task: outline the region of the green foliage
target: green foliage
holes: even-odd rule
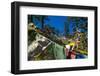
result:
[[[28,30],[28,44],[29,46],[32,42],[33,41],[34,41],[37,33],[36,32],[32,30]]]
[[[79,48],[82,50],[87,51],[88,50],[87,46],[88,48],[88,40],[86,36],[86,33],[82,33],[80,40],[80,43]]]

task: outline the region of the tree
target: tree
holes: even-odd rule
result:
[[[37,16],[33,16],[41,23],[41,29],[44,29],[44,26],[45,20],[48,20],[48,16],[39,15],[35,15]]]
[[[65,22],[64,27],[65,37],[68,37],[69,35],[70,28],[69,30],[69,28],[71,19],[70,21],[70,17],[67,17]]]
[[[33,18],[32,19],[32,15],[28,15],[28,24],[32,22]]]

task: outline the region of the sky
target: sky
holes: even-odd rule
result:
[[[58,29],[60,33],[64,33],[64,24],[67,19],[67,17],[65,16],[48,16],[48,19],[46,20],[44,20],[46,26],[48,24],[53,27],[57,29],[57,31]],[[41,28],[41,24],[38,20],[34,20],[32,21],[37,24],[35,25],[40,28]]]
[[[48,16],[47,19],[44,20],[45,25],[49,25],[48,24],[53,27],[57,29],[58,31],[59,29],[60,34],[64,34],[64,27],[66,20],[67,22],[68,17],[66,16]],[[68,30],[69,28],[69,33],[72,34],[73,32],[73,26],[75,26],[73,22],[71,21],[70,21],[69,26]],[[32,21],[37,24],[35,25],[40,28],[41,28],[41,23],[37,20],[33,21],[35,20]],[[80,23],[82,23],[82,21],[80,19],[81,22]],[[82,24],[78,24],[80,25]]]
[[[49,24],[53,27],[54,27],[62,33],[64,32],[64,23],[67,19],[67,17],[63,16],[50,16],[48,17],[50,20],[45,21],[45,24]]]

